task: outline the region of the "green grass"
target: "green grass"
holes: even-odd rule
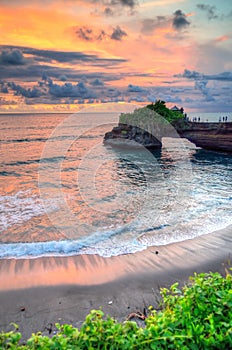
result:
[[[39,349],[43,350],[60,349],[113,349],[182,349],[214,349],[227,350],[232,348],[232,277],[228,270],[225,278],[218,273],[200,274],[195,274],[187,285],[180,289],[177,282],[168,289],[161,289],[162,301],[162,310],[158,312],[150,307],[150,313],[145,322],[145,327],[139,327],[135,322],[129,321],[119,323],[110,317],[105,317],[102,311],[98,310],[91,311],[80,329],[67,324],[63,325],[56,324],[58,330],[57,334],[50,338],[39,333],[32,335],[25,345],[20,344],[21,335],[16,326],[14,331],[0,334],[0,349]]]

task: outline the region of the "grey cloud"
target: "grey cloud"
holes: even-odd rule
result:
[[[95,9],[96,14],[97,13],[102,12],[101,6],[104,6],[103,14],[107,16],[116,16],[124,14],[125,16],[125,11],[128,10],[126,14],[133,15],[135,12],[135,8],[139,5],[139,1],[137,0],[85,0],[87,1],[96,6],[96,5],[101,5],[100,8],[100,12],[99,10],[99,6]]]
[[[131,9],[134,9],[139,3],[139,1],[135,0],[90,0],[91,4],[92,3],[98,4],[99,3],[105,6],[110,7],[114,7],[118,6],[127,7]]]
[[[1,46],[0,51],[5,52],[19,51],[23,54],[31,54],[30,60],[24,60],[24,64],[21,64],[19,70],[16,62],[20,62],[20,60],[13,60],[14,64],[5,63],[10,60],[1,60],[0,65],[0,77],[3,79],[14,79],[18,78],[27,81],[32,81],[39,78],[43,75],[44,77],[49,76],[53,78],[60,79],[60,76],[65,76],[70,80],[80,80],[82,77],[85,63],[94,67],[102,67],[109,68],[127,61],[124,59],[115,59],[100,57],[97,55],[91,54],[87,54],[80,52],[69,52],[46,50],[42,50],[25,47]],[[70,67],[61,67],[55,64],[57,62],[75,64],[82,63],[78,70],[71,69]],[[104,80],[118,80],[119,76],[115,74],[102,73],[102,75]],[[83,74],[93,79],[99,77],[99,73],[89,73],[91,72]],[[52,63],[52,65],[43,64],[45,59]]]
[[[149,101],[145,98],[138,95],[139,96],[134,96],[128,99],[128,102],[145,102]]]
[[[191,23],[187,20],[187,16],[180,10],[176,10],[172,17],[170,16],[157,16],[154,18],[146,18],[142,21],[142,25],[141,32],[146,35],[150,35],[151,34],[158,28],[162,28],[172,23],[173,27],[177,30],[180,30],[189,26],[190,24]]]
[[[101,41],[106,38],[110,36],[103,30],[98,31],[94,31],[92,28],[84,26],[85,27],[80,27],[76,29],[76,32],[75,32],[79,39],[83,40],[84,41]]]
[[[2,81],[0,81],[0,92],[4,93],[8,93],[9,92],[8,87],[6,82]]]
[[[175,11],[172,24],[173,24],[173,26],[176,30],[180,30],[189,26],[190,24],[191,23],[187,20],[187,16],[180,10],[176,10],[178,11]]]
[[[22,52],[18,49],[14,49],[10,50],[11,49],[4,49],[0,54],[0,64],[15,65],[21,65],[25,64],[25,59]]]
[[[95,29],[95,32],[92,28],[84,26],[84,27],[77,28],[75,32],[79,39],[83,40],[84,41],[101,41],[105,39],[109,38],[113,40],[122,40],[123,35],[124,36],[127,36],[127,33],[124,31],[118,26],[115,28],[113,28],[113,32],[110,34],[106,33],[104,30],[96,31]]]
[[[199,4],[195,5],[201,10],[206,12],[207,14],[207,16],[209,20],[216,19],[218,18],[218,15],[216,13],[216,7],[214,6],[209,5],[205,4]]]
[[[128,92],[145,92],[146,90],[146,89],[136,85],[129,84],[128,87]]]
[[[94,40],[93,33],[92,29],[87,27],[79,27],[81,28],[77,28],[76,33],[78,37],[82,40],[87,41],[92,41]]]
[[[232,72],[224,72],[214,75],[209,75],[205,76],[209,79],[208,80],[228,81],[232,81]]]
[[[0,46],[3,50],[6,48],[6,50],[15,50],[13,49],[19,50],[24,54],[28,54],[32,55],[34,60],[39,61],[43,61],[44,57],[46,61],[50,62],[55,60],[55,61],[63,63],[68,62],[72,63],[79,62],[103,62],[105,63],[111,61],[115,63],[121,61],[119,62],[124,62],[127,60],[119,59],[121,60],[115,59],[105,59],[93,54],[86,54],[82,52],[62,51],[45,50],[26,47],[8,46],[3,46]]]
[[[69,68],[54,67],[41,65],[21,66],[19,70],[17,66],[0,66],[0,75],[2,79],[16,79],[26,81],[33,81],[41,79],[45,81],[51,78],[60,80],[60,76],[66,76],[67,80],[78,81],[82,80],[84,75],[88,79],[93,80],[99,78],[99,72],[86,72],[86,70],[81,70],[77,71],[73,69]],[[105,81],[109,81],[118,80],[121,78],[117,73],[113,73],[101,72],[101,80]],[[48,77],[45,79],[43,78]]]
[[[68,80],[66,76],[67,75],[61,75],[60,77],[59,75],[59,80],[65,82],[63,81],[67,81]]]
[[[119,1],[112,0],[111,3],[119,2],[117,3],[119,3],[123,6],[127,6],[131,8],[134,8],[138,3],[138,1],[134,0],[117,0]]]
[[[196,71],[192,71],[187,69],[185,69],[183,73],[177,74],[173,76],[176,77],[184,78],[193,79],[198,79],[202,77],[202,73],[201,75],[200,73]]]
[[[161,98],[167,102],[180,103],[182,103],[183,102],[181,98],[177,96],[169,95],[171,96],[167,95],[163,95],[163,98]]]
[[[45,95],[45,92],[41,91],[39,88],[35,87],[27,89],[21,86],[16,84],[13,82],[9,82],[8,85],[8,87],[15,91],[15,95],[20,95],[27,98],[37,98],[43,95]]]
[[[195,83],[195,89],[196,89],[202,92],[202,93],[205,97],[207,102],[210,102],[215,100],[213,96],[211,95],[210,90],[207,86],[208,82],[207,80],[196,80]]]
[[[109,88],[105,91],[104,92],[104,96],[112,98],[118,98],[121,94],[121,93],[118,89],[114,88]]]
[[[217,74],[208,75],[200,73],[196,71],[192,71],[187,69],[185,69],[183,73],[177,74],[173,76],[175,77],[184,78],[196,80],[207,79],[207,80],[224,81],[232,81],[232,72],[224,72]]]
[[[50,94],[56,97],[73,97],[85,99],[92,98],[94,97],[94,92],[86,86],[83,82],[79,82],[78,84],[74,85],[70,83],[65,83],[64,85],[50,84],[49,91]]]
[[[170,90],[172,91],[170,92],[175,93],[182,93],[186,90],[182,88],[174,88]]]
[[[105,84],[98,78],[97,78],[90,84],[93,86],[97,86],[95,87],[99,86],[103,86]]]
[[[114,14],[113,10],[109,7],[106,7],[104,10],[104,14],[107,16],[113,16]]]
[[[169,20],[167,17],[163,16],[157,16],[157,17],[153,19],[149,18],[144,19],[142,22],[142,28],[141,30],[143,34],[147,35],[152,34],[155,29],[162,27],[166,25],[168,25],[167,24]]]
[[[123,30],[119,27],[121,26],[117,26],[117,27],[113,29],[113,31],[111,35],[111,38],[112,40],[121,41],[124,36],[127,36],[127,33]]]
[[[195,89],[201,92],[205,98],[205,99],[207,102],[211,102],[215,100],[213,96],[212,96],[209,88],[207,87],[208,81],[210,78],[211,76],[211,80],[213,80],[212,77],[214,76],[206,75],[202,74],[196,71],[193,71],[185,69],[183,73],[183,74],[174,75],[177,77],[182,77],[195,80]]]

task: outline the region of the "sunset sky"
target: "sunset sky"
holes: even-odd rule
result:
[[[45,0],[41,1],[31,0],[0,0],[0,90],[0,110],[10,110],[19,106],[37,106],[52,105],[54,109],[59,105],[67,106],[74,104],[90,104],[98,102],[140,102],[144,104],[160,99],[183,107],[187,110],[224,111],[232,111],[232,0],[226,0],[174,0]]]

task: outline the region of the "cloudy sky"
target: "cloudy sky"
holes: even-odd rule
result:
[[[98,102],[139,102],[143,104],[160,99],[183,107],[187,110],[224,111],[232,111],[232,0],[226,0],[174,0],[27,0],[0,0],[0,98],[1,110],[13,108],[13,106],[38,106],[51,105],[55,109],[58,105],[67,107],[73,104],[90,104]]]

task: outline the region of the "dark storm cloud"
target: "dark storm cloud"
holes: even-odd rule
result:
[[[178,11],[175,11],[172,24],[173,24],[173,26],[176,30],[180,30],[189,26],[190,24],[191,23],[187,20],[187,16],[180,10],[176,10]]]
[[[209,5],[205,4],[199,4],[195,5],[201,10],[207,13],[207,16],[209,20],[216,19],[219,17],[216,13],[216,7],[214,6]]]
[[[121,26],[116,26],[118,27],[114,28],[112,33],[110,37],[111,37],[112,40],[121,41],[124,36],[127,36],[127,33],[123,30],[119,27]]]
[[[0,54],[0,64],[13,65],[21,65],[25,64],[25,59],[22,52],[18,49],[4,49],[6,50],[2,50]]]
[[[209,75],[200,73],[196,71],[192,71],[187,69],[185,69],[183,73],[175,75],[174,75],[175,77],[191,79],[195,80],[199,80],[203,79],[207,80],[224,81],[232,81],[232,72],[221,72],[223,73]]]

